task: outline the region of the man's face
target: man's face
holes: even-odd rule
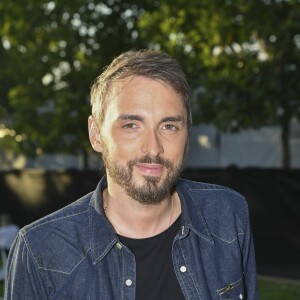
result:
[[[181,97],[167,84],[140,76],[135,76],[113,82],[106,100],[108,104],[103,123],[100,129],[100,139],[102,156],[105,164],[109,186],[121,188],[132,198],[143,204],[156,204],[161,202],[168,194],[178,178],[182,169],[188,135],[187,120],[187,113]]]

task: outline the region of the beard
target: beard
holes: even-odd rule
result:
[[[119,165],[109,154],[107,146],[103,144],[102,158],[107,172],[114,182],[115,182],[123,187],[127,195],[141,204],[146,205],[158,204],[169,194],[176,183],[183,169],[183,160],[176,166],[170,161],[159,156],[153,157],[147,155],[127,162],[126,167]],[[133,178],[133,168],[138,163],[150,163],[163,165],[167,169],[167,173],[164,179],[160,177],[148,176],[144,176],[144,184],[137,185]]]

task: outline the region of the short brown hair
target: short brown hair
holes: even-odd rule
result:
[[[92,113],[101,126],[104,119],[104,114],[106,105],[105,101],[110,86],[113,80],[118,79],[123,79],[132,76],[143,76],[155,80],[159,80],[166,83],[172,87],[175,91],[181,95],[186,109],[188,118],[187,122],[189,126],[192,124],[190,101],[190,92],[186,77],[180,65],[173,59],[165,53],[159,51],[145,50],[134,51],[132,50],[122,54],[113,60],[111,64],[107,66],[102,74],[96,78],[91,87],[91,97]]]

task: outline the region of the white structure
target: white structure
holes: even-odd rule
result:
[[[189,154],[187,160],[187,167],[192,168],[223,168],[232,165],[239,167],[280,168],[282,165],[280,131],[280,127],[264,127],[258,130],[247,130],[234,134],[229,134],[219,133],[214,126],[199,125],[193,126],[191,130]],[[83,164],[81,156],[69,155],[43,155],[33,159],[29,159],[24,156],[15,156],[11,154],[0,152],[0,170],[4,170],[30,168],[41,168],[50,170],[65,169],[82,169]],[[291,168],[300,168],[300,124],[293,124],[291,132],[290,147],[291,145]],[[99,155],[95,153],[90,156],[89,161],[89,168],[93,170],[99,170],[101,166]]]
[[[214,126],[194,126],[191,131],[190,149],[187,164],[188,167],[226,167],[232,165],[240,167],[280,168],[282,165],[282,149],[280,137],[280,128],[276,127],[265,127],[258,130],[247,130],[234,134],[220,134]],[[292,128],[290,141],[291,153],[291,168],[300,168],[300,124],[295,124]]]

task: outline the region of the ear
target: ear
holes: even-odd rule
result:
[[[97,122],[94,116],[89,116],[88,121],[89,137],[92,148],[97,152],[102,152],[102,146],[100,130],[97,124]]]

